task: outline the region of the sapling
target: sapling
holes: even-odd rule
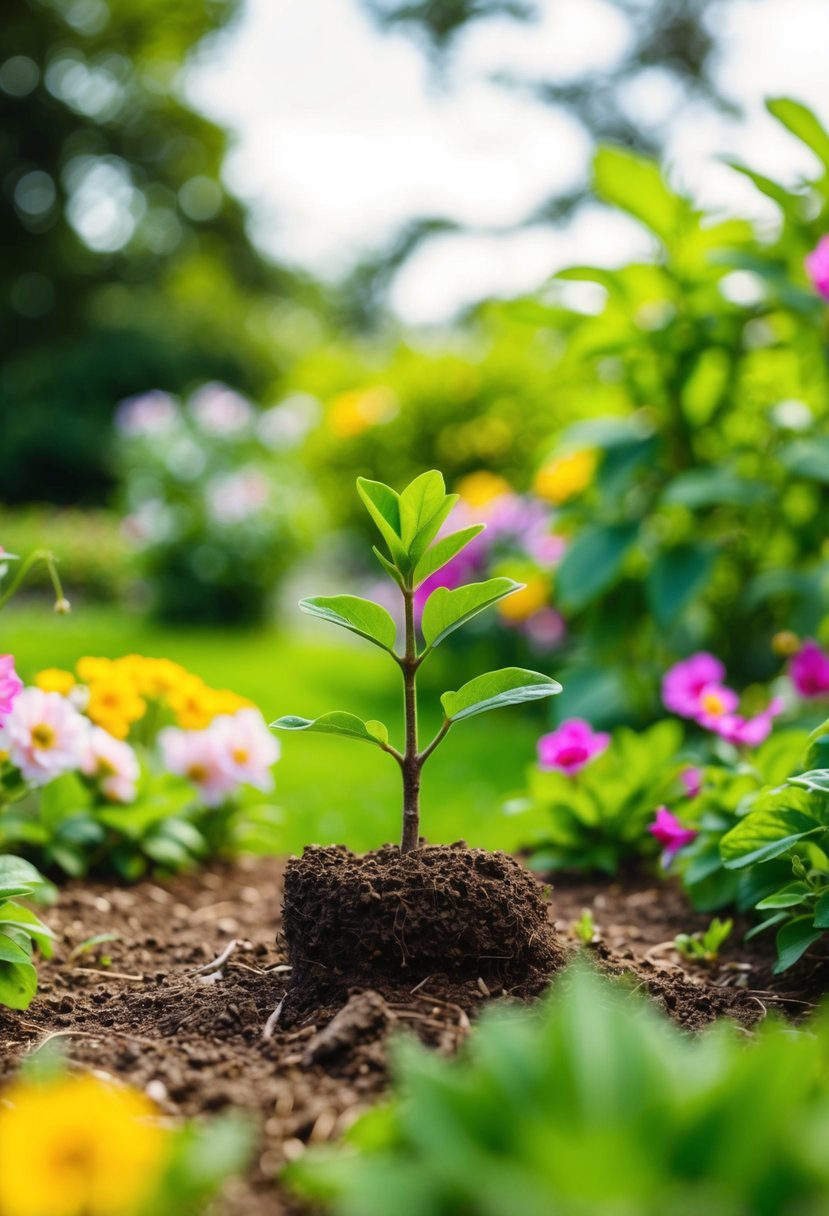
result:
[[[357,478],[357,491],[386,544],[386,554],[374,545],[373,552],[402,595],[404,628],[402,652],[397,652],[397,627],[390,613],[379,604],[353,595],[317,596],[300,601],[301,610],[348,629],[383,649],[399,667],[403,683],[405,742],[401,751],[390,742],[388,729],[380,720],[363,720],[349,712],[333,711],[315,719],[288,716],[278,719],[272,726],[285,730],[306,730],[343,736],[377,746],[395,759],[402,773],[403,805],[401,853],[418,848],[420,821],[420,785],[423,766],[456,722],[498,707],[540,699],[561,692],[561,685],[547,675],[513,666],[479,675],[455,691],[447,691],[440,697],[444,718],[435,736],[421,749],[418,730],[417,674],[422,664],[448,636],[488,607],[521,589],[523,585],[505,576],[451,588],[438,586],[425,601],[420,621],[420,638],[415,621],[415,593],[420,586],[466,547],[486,526],[478,523],[444,535],[438,535],[459,497],[446,492],[442,474],[433,470],[419,476],[399,494],[383,483]]]

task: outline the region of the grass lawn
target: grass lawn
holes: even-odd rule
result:
[[[15,605],[3,614],[1,651],[14,653],[21,676],[28,680],[44,666],[72,667],[81,654],[115,656],[133,652],[174,658],[216,687],[230,687],[256,701],[268,721],[288,712],[312,717],[327,710],[346,709],[365,717],[379,717],[400,737],[399,677],[387,658],[368,644],[330,641],[331,633],[322,626],[306,632],[243,632],[167,629],[113,608],[81,607],[69,617],[55,617],[39,606]],[[502,812],[503,798],[522,787],[525,768],[533,758],[536,739],[546,722],[542,706],[516,707],[460,723],[426,766],[423,783],[423,830],[432,842],[451,842],[462,837],[473,845],[514,849],[525,839],[529,818],[511,819]],[[363,850],[399,837],[400,777],[393,760],[372,747],[329,737],[293,735],[282,737],[283,757],[277,769],[277,800],[284,813],[284,851],[297,852],[306,843],[346,843]],[[422,670],[423,737],[428,739],[440,721],[438,693],[457,685],[448,648]]]

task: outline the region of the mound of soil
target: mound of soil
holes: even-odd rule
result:
[[[287,863],[284,880],[283,929],[288,961],[292,968],[286,1015],[290,1017],[339,1001],[355,986],[372,988],[392,999],[407,994],[419,983],[434,979],[457,990],[468,984],[496,994],[525,998],[537,996],[567,961],[567,953],[548,918],[542,885],[509,854],[469,848],[462,841],[452,846],[426,846],[404,854],[394,845],[358,857],[342,847],[312,847]]]

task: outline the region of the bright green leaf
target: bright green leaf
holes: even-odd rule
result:
[[[419,476],[402,491],[399,501],[400,521],[400,533],[412,566],[419,560],[458,500],[458,495],[446,495],[443,475],[434,469]]]
[[[772,910],[793,907],[805,901],[812,893],[811,889],[807,883],[802,881],[797,881],[789,884],[782,889],[756,903],[755,907],[760,910]]]
[[[690,213],[689,205],[667,186],[657,162],[629,151],[610,146],[599,148],[594,160],[594,180],[596,191],[601,198],[625,211],[641,222],[667,244],[678,235],[683,218]]]
[[[372,546],[372,551],[388,575],[396,582],[399,587],[403,588],[405,584],[403,576],[396,567],[381,551],[377,546]]]
[[[382,483],[358,477],[356,485],[359,495],[384,539],[395,562],[403,568],[408,566],[407,553],[400,536],[401,525],[399,496],[393,489]]]
[[[771,114],[793,134],[815,152],[826,168],[829,169],[829,134],[815,115],[808,107],[792,99],[786,97],[771,99],[766,102],[767,108]]]
[[[559,602],[565,610],[576,611],[586,606],[616,581],[626,556],[637,539],[638,527],[634,524],[588,527],[578,534],[566,553],[558,569],[556,583]]]
[[[424,607],[421,620],[421,628],[424,639],[430,648],[435,647],[453,631],[491,605],[520,589],[522,585],[509,578],[497,577],[482,582],[451,589],[439,587],[430,595]]]
[[[800,840],[825,829],[811,816],[799,810],[782,808],[771,808],[751,812],[723,837],[720,847],[724,864],[729,869],[739,868],[781,856]]]
[[[35,968],[23,952],[23,959],[15,962],[5,960],[2,951],[3,935],[0,935],[0,1005],[20,1011],[27,1009],[36,993],[37,987],[37,973]],[[6,943],[11,940],[6,938]]]
[[[350,595],[312,597],[301,601],[299,605],[302,611],[341,626],[353,632],[388,651],[393,651],[396,638],[396,624],[386,608],[371,601]]]
[[[415,567],[412,584],[416,587],[441,568],[466,547],[472,539],[485,529],[485,524],[476,524],[443,537],[424,553]]]
[[[707,583],[713,565],[714,553],[711,548],[699,545],[688,544],[677,546],[658,555],[652,566],[647,579],[647,591],[648,601],[658,623],[663,627],[669,626],[693,600]]]
[[[533,671],[517,668],[505,668],[476,677],[457,691],[448,691],[440,697],[447,719],[458,721],[489,710],[551,696],[561,692],[561,685],[550,677]]]
[[[799,960],[809,947],[822,936],[822,929],[814,928],[811,916],[802,916],[789,921],[781,927],[777,934],[776,941],[778,956],[777,961],[773,969],[773,974],[779,974],[786,970]]]
[[[815,769],[789,778],[788,784],[823,794],[829,794],[829,769]]]
[[[343,711],[332,711],[312,720],[290,715],[282,717],[271,724],[272,728],[295,731],[305,730],[318,733],[332,734],[380,745],[379,729],[383,725],[372,719],[371,726],[356,715]]]

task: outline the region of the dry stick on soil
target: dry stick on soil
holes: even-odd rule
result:
[[[193,974],[200,975],[205,975],[210,972],[219,971],[223,965],[230,957],[236,949],[238,945],[238,939],[232,939],[221,953],[209,962],[195,969]]]
[[[416,678],[421,664],[442,641],[462,625],[507,596],[523,589],[523,585],[503,577],[449,589],[443,585],[435,589],[424,604],[419,627],[425,644],[419,650],[415,614],[416,589],[461,552],[485,527],[477,524],[447,535],[439,535],[459,496],[446,494],[443,476],[436,469],[420,475],[400,493],[381,483],[358,478],[357,490],[388,548],[388,557],[375,548],[374,553],[403,596],[404,646],[402,654],[396,651],[397,630],[393,618],[383,606],[351,595],[315,597],[300,602],[300,609],[352,631],[386,651],[402,672],[405,728],[405,744],[402,752],[389,743],[386,725],[375,720],[364,721],[352,714],[338,711],[313,719],[284,716],[271,725],[284,730],[308,730],[348,737],[376,745],[392,756],[401,769],[403,792],[401,853],[414,851],[420,844],[420,786],[423,766],[455,722],[498,707],[535,700],[561,692],[561,686],[547,675],[518,668],[507,668],[476,677],[458,690],[442,694],[443,721],[435,736],[423,750],[419,750]]]
[[[262,1038],[266,1041],[270,1040],[279,1021],[285,1001],[285,996],[284,994],[268,1018],[262,1030]]]

